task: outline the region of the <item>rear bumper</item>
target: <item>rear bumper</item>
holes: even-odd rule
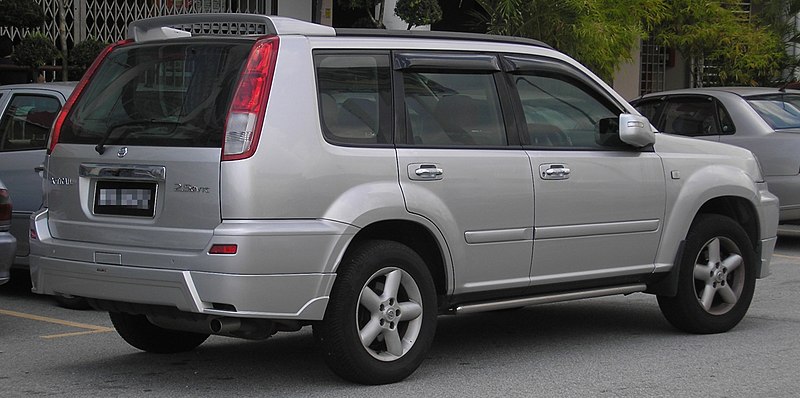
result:
[[[760,244],[761,266],[761,271],[758,277],[763,278],[769,276],[771,272],[770,267],[772,257],[777,239],[777,234],[779,214],[779,204],[778,199],[775,195],[768,191],[766,182],[758,184],[760,202],[757,210],[759,218],[761,222],[760,234],[761,238]]]
[[[171,306],[183,311],[204,314],[237,317],[278,319],[322,320],[328,300],[328,295],[336,274],[241,275],[131,267],[78,262],[45,257],[33,256],[31,270],[34,292],[42,294],[61,294],[124,302]]]
[[[47,209],[32,216],[31,224],[39,238],[31,240],[30,268],[33,291],[42,294],[64,294],[118,302],[170,306],[186,312],[232,317],[307,320],[322,320],[335,277],[335,268],[344,247],[355,232],[352,226],[324,220],[235,221],[222,223],[215,231],[209,246],[217,243],[237,244],[239,249],[236,255],[209,255],[208,250],[186,251],[113,246],[57,240],[51,237],[47,227]]]

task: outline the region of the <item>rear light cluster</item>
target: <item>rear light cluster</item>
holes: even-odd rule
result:
[[[133,42],[132,38],[114,43],[108,46],[97,56],[72,93],[58,115],[54,123],[47,154],[52,153],[57,143],[62,127],[72,108],[93,75],[99,66],[113,49],[122,45]]]
[[[0,231],[7,231],[10,227],[12,215],[12,202],[9,194],[6,189],[0,189]]]
[[[276,35],[257,40],[251,51],[244,69],[241,74],[235,94],[227,116],[223,149],[222,160],[238,160],[251,157],[257,148],[275,68],[279,43],[279,39]]]

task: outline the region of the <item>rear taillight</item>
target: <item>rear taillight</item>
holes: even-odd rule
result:
[[[58,140],[62,126],[73,106],[80,96],[82,92],[97,69],[102,62],[113,49],[124,44],[134,41],[131,39],[116,42],[108,46],[97,56],[72,93],[58,115],[54,123],[47,154],[52,153]]]
[[[253,155],[257,147],[273,77],[278,50],[279,39],[276,35],[257,40],[251,51],[246,65],[241,75],[227,116],[223,149],[222,160],[238,160],[247,158]]]
[[[10,226],[12,215],[12,202],[9,194],[6,189],[0,189],[0,230],[7,230]]]

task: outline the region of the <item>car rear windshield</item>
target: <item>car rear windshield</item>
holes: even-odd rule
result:
[[[750,97],[746,100],[766,122],[774,129],[785,129],[800,128],[800,96],[796,95],[770,95],[766,96]]]
[[[241,71],[254,41],[238,40],[204,39],[206,40],[177,41],[122,46],[111,52],[100,66],[65,121],[58,140],[62,143],[186,147],[221,147],[227,113]]]

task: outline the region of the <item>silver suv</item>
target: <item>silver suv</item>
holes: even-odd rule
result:
[[[372,384],[395,382],[409,376],[425,358],[440,314],[462,314],[584,298],[640,292],[656,294],[664,315],[674,326],[692,333],[720,333],[733,327],[743,318],[752,298],[756,278],[767,276],[776,238],[778,207],[751,152],[731,146],[654,133],[648,121],[582,65],[542,43],[508,37],[336,29],[278,17],[249,15],[181,15],[137,21],[129,27],[130,38],[103,51],[56,120],[49,147],[45,209],[32,217],[32,279],[36,293],[84,296],[96,307],[110,312],[115,329],[130,344],[144,351],[166,353],[192,350],[211,334],[257,339],[311,325],[333,371],[348,380]]]

